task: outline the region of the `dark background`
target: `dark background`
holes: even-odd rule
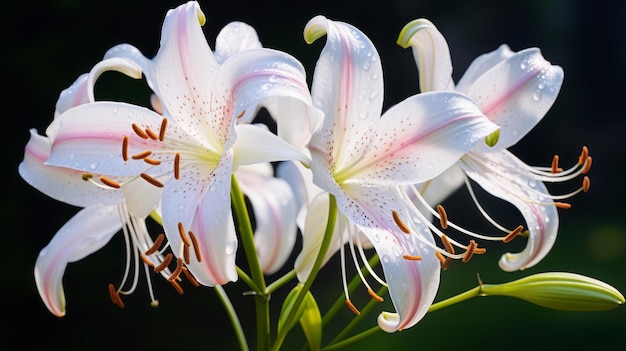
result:
[[[457,81],[474,58],[506,42],[514,51],[537,45],[548,60],[565,68],[565,81],[559,97],[545,119],[522,141],[511,150],[531,165],[549,165],[553,154],[560,153],[563,166],[575,162],[582,145],[588,146],[594,159],[590,192],[572,199],[573,208],[561,213],[561,230],[553,251],[542,263],[524,272],[503,273],[498,268],[499,247],[465,265],[455,264],[443,274],[438,300],[475,287],[477,272],[486,283],[500,283],[543,271],[570,271],[598,278],[626,293],[626,249],[623,175],[625,155],[624,128],[624,63],[626,59],[623,19],[626,13],[624,2],[584,1],[359,1],[319,0],[302,2],[272,1],[199,1],[208,21],[203,29],[211,47],[218,31],[231,20],[243,20],[256,28],[265,47],[281,49],[299,58],[311,75],[324,40],[307,46],[301,37],[305,23],[316,14],[351,23],[366,33],[378,48],[385,71],[386,108],[417,92],[416,70],[411,52],[394,44],[400,29],[408,22],[421,16],[432,20],[449,41]],[[237,349],[227,316],[211,289],[187,287],[182,297],[161,281],[154,283],[161,306],[152,310],[143,279],[134,295],[125,298],[126,309],[119,309],[108,300],[107,283],[121,280],[124,264],[123,240],[117,236],[104,249],[78,263],[69,265],[64,280],[68,314],[59,320],[48,312],[36,292],[32,271],[38,253],[57,230],[77,210],[47,198],[31,188],[16,174],[31,127],[43,131],[52,118],[58,94],[98,61],[109,47],[124,42],[133,44],[149,57],[157,52],[162,21],[167,10],[181,3],[172,1],[58,0],[5,3],[1,12],[0,25],[3,38],[2,71],[5,130],[2,141],[6,156],[2,216],[5,249],[2,255],[2,343],[25,349],[91,349],[175,347],[181,349]],[[620,345],[626,324],[626,309],[587,313],[552,311],[511,298],[478,298],[428,315],[412,329],[391,335],[382,332],[350,349],[495,349],[555,348]],[[330,261],[313,290],[323,313],[341,292],[338,261]],[[96,97],[117,98],[136,95],[137,103],[145,103],[141,82],[123,81],[128,90],[114,90],[120,76],[104,75]],[[243,283],[225,286],[253,340],[253,298],[242,296]],[[477,221],[464,192],[460,191],[446,207],[453,218],[470,227]],[[287,340],[286,349],[299,349],[303,338],[297,331]],[[271,305],[277,312],[282,295],[278,293]],[[361,306],[368,300],[357,293],[354,302]],[[340,316],[344,322],[352,318],[347,308]],[[362,327],[375,326],[375,313]],[[511,250],[522,249],[512,242]]]

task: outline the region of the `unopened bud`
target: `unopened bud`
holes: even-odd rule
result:
[[[549,272],[536,274],[510,282],[501,284],[483,284],[480,289],[480,296],[507,296],[522,299],[540,306],[558,310],[577,311],[597,311],[610,310],[616,308],[625,302],[624,296],[615,288],[599,280],[578,274],[561,272]]]

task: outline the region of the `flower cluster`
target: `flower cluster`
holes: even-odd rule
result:
[[[588,189],[591,160],[586,147],[571,168],[561,169],[557,155],[548,167],[528,166],[508,150],[542,119],[555,101],[563,80],[563,70],[544,59],[536,47],[516,52],[505,45],[476,59],[456,85],[452,79],[452,65],[446,40],[432,23],[422,18],[408,23],[399,34],[398,45],[412,49],[419,73],[419,91],[383,112],[383,68],[378,52],[366,35],[354,26],[316,15],[304,27],[304,38],[309,44],[325,36],[326,43],[316,63],[310,89],[303,64],[287,53],[263,47],[254,29],[242,22],[231,22],[218,34],[214,50],[208,44],[202,30],[205,18],[197,2],[191,1],[168,12],[163,23],[160,48],[152,59],[128,43],[110,48],[101,61],[60,94],[53,119],[43,136],[33,129],[19,171],[23,179],[48,196],[82,209],[57,232],[35,263],[35,280],[43,302],[54,315],[64,316],[66,309],[62,280],[66,266],[102,248],[117,232],[123,234],[127,244],[127,269],[120,284],[109,284],[112,302],[124,307],[122,296],[134,292],[143,266],[153,305],[158,305],[150,280],[158,274],[182,294],[182,283],[219,288],[241,278],[258,294],[270,295],[274,288],[296,278],[298,289],[293,306],[310,300],[309,289],[318,271],[337,253],[341,257],[345,303],[357,315],[361,312],[350,300],[345,264],[354,264],[367,291],[378,302],[387,290],[395,311],[380,313],[377,327],[390,333],[418,324],[434,302],[442,271],[456,259],[467,263],[473,255],[486,253],[482,241],[509,242],[518,235],[528,238],[524,251],[502,255],[499,267],[510,272],[537,265],[551,250],[558,231],[558,210],[571,206],[563,200]],[[152,94],[151,107],[96,99],[93,89],[101,73],[113,70],[135,79],[144,78]],[[451,221],[441,203],[455,190],[465,184],[478,208],[497,234],[475,233]],[[509,228],[493,220],[473,194],[472,183],[516,207],[525,221]],[[551,194],[545,183],[581,181],[570,194]],[[289,264],[293,271],[268,288],[264,278]],[[249,273],[239,268],[237,251],[242,243]],[[296,308],[286,309],[284,326],[299,317]],[[268,127],[257,118],[263,108],[275,123]],[[148,231],[148,219],[162,225],[162,234]],[[278,347],[287,330],[278,332]]]

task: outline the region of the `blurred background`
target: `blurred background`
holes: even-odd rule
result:
[[[551,254],[537,266],[520,273],[501,272],[496,263],[504,248],[495,247],[467,264],[456,263],[443,274],[437,301],[477,286],[477,273],[485,283],[499,283],[546,271],[569,271],[603,280],[626,294],[626,242],[623,174],[626,152],[624,111],[626,46],[623,23],[626,3],[615,1],[516,1],[355,0],[277,1],[199,1],[208,21],[203,30],[212,48],[217,32],[228,22],[241,19],[255,27],[264,46],[286,51],[301,60],[311,77],[323,40],[308,46],[301,37],[307,20],[318,14],[353,24],[367,34],[379,50],[385,74],[385,109],[418,91],[417,73],[411,52],[394,44],[401,27],[420,16],[430,19],[449,40],[456,81],[474,58],[505,43],[515,50],[539,46],[546,59],[565,68],[565,81],[559,97],[543,121],[511,150],[530,165],[549,165],[554,154],[559,154],[564,167],[576,162],[581,146],[587,145],[593,157],[590,192],[571,199],[572,208],[561,212],[561,231]],[[125,297],[126,309],[117,308],[109,299],[107,284],[120,282],[124,267],[123,239],[117,236],[101,251],[67,267],[64,281],[68,314],[60,319],[50,314],[40,300],[34,283],[33,268],[38,252],[77,210],[48,198],[28,186],[16,173],[31,127],[43,132],[52,118],[57,95],[101,59],[107,49],[122,42],[133,44],[151,58],[158,50],[161,25],[166,12],[182,1],[72,0],[9,2],[3,5],[0,24],[3,37],[2,76],[4,83],[5,119],[12,131],[2,141],[7,158],[3,182],[5,186],[1,213],[8,244],[0,260],[5,268],[2,289],[4,327],[0,331],[3,343],[25,349],[144,349],[172,347],[180,349],[237,349],[237,343],[224,310],[212,289],[187,287],[182,297],[161,280],[154,283],[160,307],[152,309],[143,279],[134,295]],[[554,311],[509,298],[478,298],[429,314],[414,328],[391,335],[381,332],[348,348],[352,350],[379,349],[524,349],[531,347],[554,348],[619,345],[626,325],[625,307],[610,311],[589,313]],[[103,76],[96,98],[133,98],[139,103],[148,103],[142,81],[132,82],[113,74]],[[341,294],[339,263],[335,259],[323,270],[313,291],[323,313]],[[481,222],[462,189],[445,204],[450,217],[470,228],[480,228]],[[249,337],[253,340],[253,298],[244,295],[243,282],[225,287],[239,312]],[[285,349],[300,349],[305,339],[296,331],[288,338]],[[353,317],[347,308],[340,313],[335,329]],[[376,311],[359,328],[366,329],[375,325]],[[368,301],[365,293],[352,297],[360,307]],[[525,240],[517,240],[505,249],[521,250]],[[278,293],[271,306],[278,312],[282,294]],[[503,205],[492,199],[485,204],[495,210]]]

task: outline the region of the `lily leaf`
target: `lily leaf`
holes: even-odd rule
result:
[[[315,299],[310,291],[307,292],[303,301],[297,309],[294,319],[287,325],[286,319],[290,312],[296,299],[302,288],[302,283],[292,289],[285,299],[282,306],[278,321],[278,334],[285,328],[289,330],[299,321],[306,337],[310,350],[319,350],[321,347],[322,325],[321,313]]]

